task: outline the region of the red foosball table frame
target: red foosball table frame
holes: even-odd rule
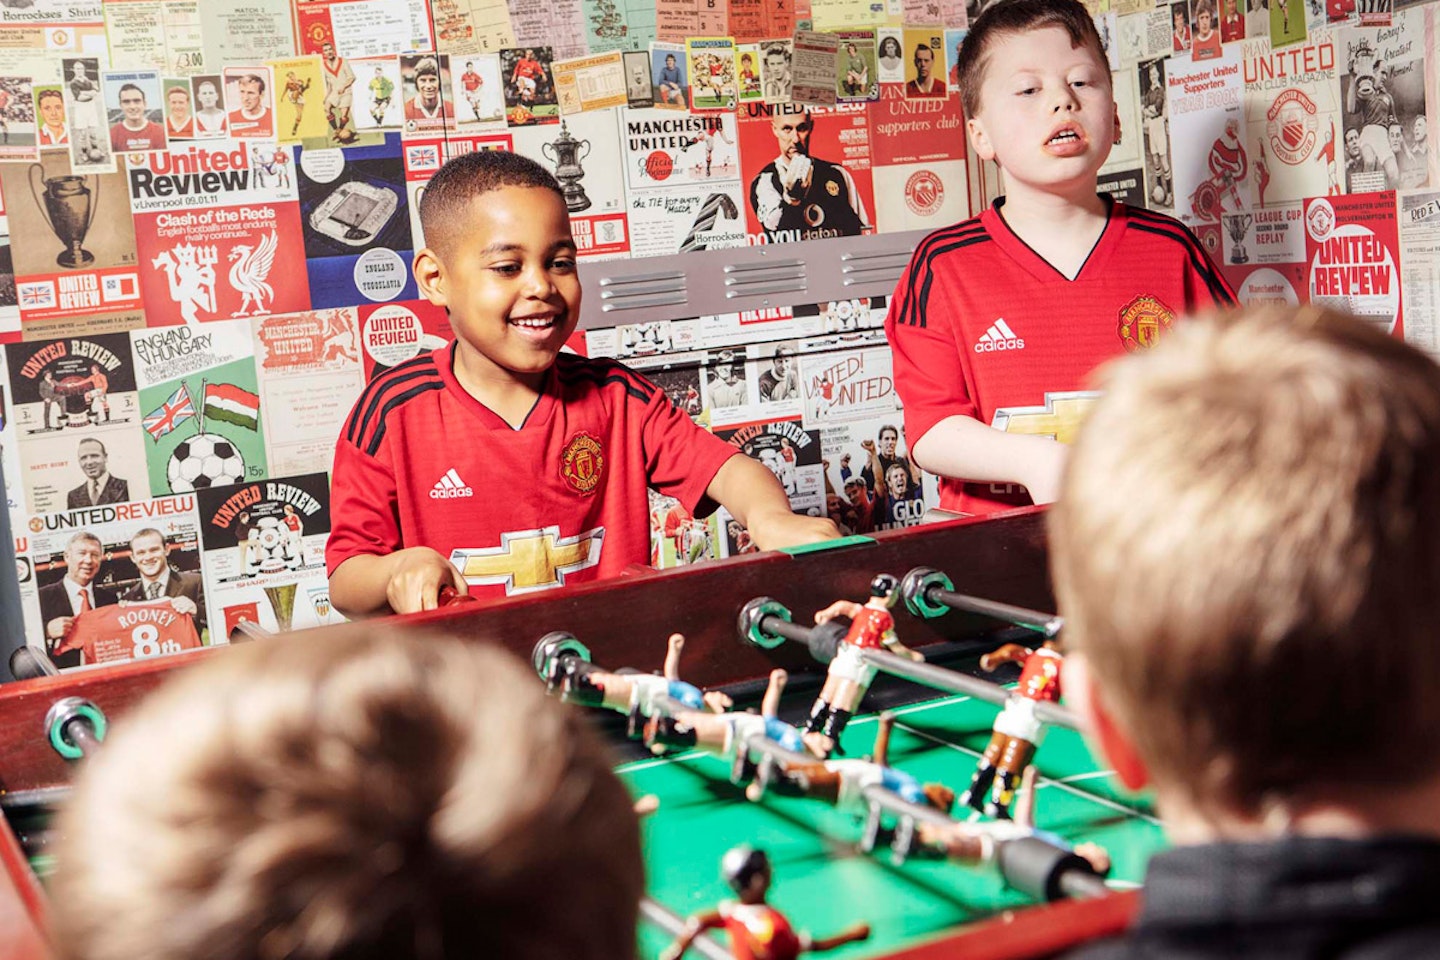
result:
[[[795,670],[816,669],[807,652],[793,643],[768,651],[741,643],[735,626],[739,609],[751,597],[773,596],[801,618],[841,597],[863,599],[876,572],[899,574],[921,565],[949,573],[960,592],[1042,610],[1055,609],[1048,579],[1043,511],[1031,509],[988,520],[961,520],[884,533],[833,548],[795,553],[765,553],[665,571],[638,568],[618,579],[495,601],[467,603],[410,618],[410,623],[477,642],[497,643],[528,659],[538,639],[552,631],[568,631],[584,642],[603,665],[649,665],[671,631],[686,635],[684,677],[702,688],[762,679],[776,665]],[[222,646],[166,658],[8,684],[0,690],[0,801],[60,799],[74,767],[49,744],[45,718],[53,702],[67,696],[93,701],[110,719],[118,718],[175,670],[225,652]],[[887,955],[887,960],[1008,960],[1052,956],[1069,946],[1123,929],[1138,907],[1138,893],[1128,891],[1097,900],[1039,905],[966,927]],[[9,827],[0,832],[0,960],[45,960],[45,895]],[[898,630],[909,646],[982,637],[997,630],[995,622],[957,612],[926,621],[898,612]],[[355,624],[321,628],[331,631],[357,630]]]

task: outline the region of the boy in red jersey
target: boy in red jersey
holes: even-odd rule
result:
[[[419,210],[429,246],[415,254],[414,271],[421,294],[448,312],[455,342],[390,369],[364,390],[339,438],[333,471],[332,530],[326,551],[332,602],[347,615],[431,609],[442,586],[500,596],[612,576],[649,558],[648,486],[677,499],[693,515],[705,516],[719,503],[744,524],[762,549],[834,538],[839,532],[828,519],[797,516],[770,471],[699,427],[654,383],[618,363],[560,352],[579,321],[581,292],[565,199],[553,177],[534,161],[503,151],[480,151],[451,160],[430,182]]]
[[[1003,168],[1007,194],[980,216],[932,234],[919,245],[893,296],[885,328],[894,352],[896,388],[904,404],[907,443],[917,464],[941,476],[941,508],[980,514],[1054,499],[1069,437],[1095,394],[1083,390],[1089,370],[1109,356],[1150,345],[1178,316],[1207,305],[1233,303],[1233,295],[1191,232],[1171,218],[1126,206],[1096,192],[1098,170],[1121,135],[1107,60],[1091,18],[1079,0],[1013,0],[991,6],[972,24],[957,65],[969,135],[976,154]]]

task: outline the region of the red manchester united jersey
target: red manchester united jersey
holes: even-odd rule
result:
[[[1068,442],[1095,394],[1087,389],[1087,376],[1102,360],[1155,343],[1177,316],[1215,304],[1233,304],[1232,293],[1192,233],[1175,219],[1114,203],[1103,233],[1074,281],[1066,278],[1022,241],[1004,223],[999,202],[978,217],[930,234],[918,247],[893,296],[885,327],[893,351],[896,388],[903,403],[906,434],[911,449],[936,423],[952,415],[970,416],[1006,432],[1047,436]],[[987,513],[1031,502],[1019,485],[967,483],[942,477],[940,507],[968,513]]]
[[[200,647],[201,643],[192,616],[176,612],[168,598],[152,602],[106,605],[77,615],[64,642],[55,650],[57,654],[76,649],[82,650],[82,663],[86,665],[152,657]]]
[[[691,512],[703,515],[713,509],[704,492],[720,467],[737,449],[699,428],[654,383],[616,362],[561,354],[547,374],[539,401],[517,430],[471,396],[453,377],[453,344],[389,370],[369,383],[348,419],[337,445],[332,484],[332,529],[327,546],[328,572],[355,554],[386,554],[405,547],[429,546],[453,561],[478,596],[511,594],[617,575],[630,563],[644,564],[650,554],[647,485],[676,498]]]
[[[864,606],[854,619],[843,641],[864,649],[873,649],[882,647],[882,639],[894,626],[893,618],[888,611]]]
[[[1041,648],[1033,651],[1023,662],[1022,672],[1015,691],[1025,698],[1039,701],[1058,702],[1061,696],[1060,675],[1061,665],[1063,661],[1062,655],[1048,648]]]
[[[801,953],[801,942],[786,918],[767,904],[744,904],[734,901],[724,901],[718,907],[724,928],[730,937],[731,951],[737,960],[795,960]]]

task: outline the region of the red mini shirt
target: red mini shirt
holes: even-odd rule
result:
[[[865,606],[854,618],[851,626],[844,639],[845,642],[864,649],[877,649],[883,647],[882,638],[895,627],[893,618],[888,611]]]
[[[911,449],[936,423],[954,414],[972,417],[1003,431],[1052,437],[1068,443],[1098,393],[1088,388],[1088,374],[1105,359],[1152,345],[1178,316],[1218,304],[1233,304],[1233,294],[1193,234],[1177,220],[1114,202],[1103,233],[1074,281],[1065,277],[1009,230],[997,204],[979,216],[931,234],[917,248],[893,295],[884,326],[893,352],[896,389],[903,403],[906,434]],[[952,511],[982,515],[1032,502],[1018,484],[969,483],[942,477],[939,506]]]
[[[802,952],[800,939],[784,916],[768,904],[744,904],[734,901],[721,902],[718,908],[725,930],[730,936],[731,951],[737,960],[795,960]]]
[[[704,492],[722,464],[739,450],[697,427],[654,383],[618,363],[561,353],[547,374],[540,398],[521,427],[516,430],[469,394],[453,377],[453,344],[397,366],[369,383],[348,419],[337,444],[332,483],[332,528],[326,551],[328,573],[356,554],[382,555],[413,546],[429,546],[456,563],[478,597],[514,594],[613,576],[650,557],[648,486],[675,498],[700,516],[714,508]]]
[[[1050,702],[1058,702],[1061,696],[1060,675],[1063,656],[1055,651],[1043,647],[1033,651],[1023,662],[1022,671],[1015,691],[1021,696],[1032,700]]]

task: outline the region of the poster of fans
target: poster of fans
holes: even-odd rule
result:
[[[410,267],[412,256],[410,221],[400,136],[390,132],[380,144],[322,151],[301,151],[297,171],[300,214],[312,306],[318,308],[415,298],[418,294]]]
[[[820,431],[826,499],[826,513],[846,533],[864,534],[879,530],[902,528],[919,524],[927,507],[939,502],[934,478],[920,470],[909,457],[901,437],[897,413],[872,419],[828,426]]]
[[[1335,81],[1337,50],[1331,30],[1313,32],[1304,43],[1272,51],[1264,38],[1244,42],[1246,139],[1257,205],[1261,206],[1341,193],[1343,186],[1340,170],[1345,157]]]
[[[27,624],[28,644],[41,649],[62,669],[181,653],[210,642],[200,550],[199,521],[193,494],[127,503],[99,505],[33,516],[28,523],[29,556],[37,586],[39,621]]]
[[[323,552],[330,528],[327,475],[319,473],[197,491],[210,622],[230,636],[240,621],[247,620],[267,630],[281,632],[334,622],[341,618],[330,608]]]
[[[305,259],[291,151],[272,142],[235,141],[213,144],[195,143],[182,152],[151,154],[127,172],[148,325],[191,324],[309,309],[310,295],[305,272],[292,267]]]
[[[1396,195],[1392,192],[1310,199],[1305,206],[1305,218],[1308,301],[1352,313],[1402,338],[1404,331]]]
[[[9,344],[5,351],[10,387],[9,398],[17,436],[22,476],[30,512],[41,513],[143,499],[149,495],[144,452],[141,448],[135,377],[128,336],[123,333]]]
[[[36,165],[0,164],[0,186],[4,193],[10,234],[27,238],[27,242],[11,248],[19,311],[28,337],[59,336],[82,319],[86,331],[95,331],[97,316],[139,310],[141,305],[134,228],[127,212],[124,175],[117,173],[77,176],[64,151],[45,151]],[[123,329],[107,325],[101,329]]]
[[[827,108],[787,104],[748,103],[739,112],[739,134],[742,163],[741,181],[747,192],[746,213],[751,243],[773,243],[867,234],[874,231],[870,133],[866,104],[846,104]]]
[[[365,385],[359,346],[359,313],[353,308],[332,308],[253,320],[254,360],[260,379],[261,406],[270,472],[287,475],[330,471],[335,443],[345,418]],[[372,318],[371,335],[377,339],[388,335],[379,330],[387,321]],[[407,323],[401,336],[408,338],[411,332]],[[413,337],[418,348],[418,322]]]

